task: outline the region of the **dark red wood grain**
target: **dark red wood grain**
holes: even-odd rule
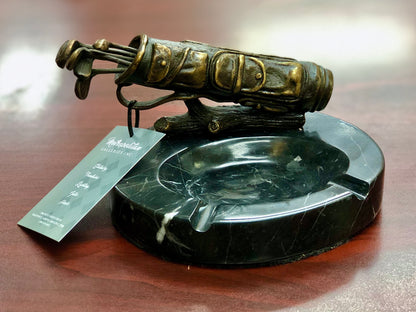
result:
[[[416,3],[410,0],[394,1],[227,1],[49,1],[7,0],[0,3],[0,305],[0,311],[272,311],[282,309],[294,311],[416,311],[416,159],[416,61],[414,55],[416,44]],[[263,268],[223,270],[202,268],[165,262],[138,249],[124,240],[111,225],[108,203],[105,199],[59,244],[17,226],[17,222],[116,125],[126,125],[126,111],[117,102],[112,77],[94,77],[89,97],[84,101],[77,100],[73,92],[75,77],[55,66],[54,57],[60,45],[67,39],[78,39],[89,44],[102,37],[124,44],[141,32],[156,38],[175,40],[189,39],[256,52],[270,53],[315,62],[333,70],[336,81],[333,96],[325,112],[353,123],[371,135],[381,147],[386,158],[385,190],[381,214],[372,225],[346,244],[326,253],[291,264]],[[171,103],[142,113],[141,127],[149,127],[159,117],[185,111],[183,103]],[[158,93],[154,90],[134,88],[127,93],[132,97],[150,99]]]

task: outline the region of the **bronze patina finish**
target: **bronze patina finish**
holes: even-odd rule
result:
[[[87,97],[91,80],[96,74],[114,73],[117,90],[117,96],[121,104],[135,110],[145,110],[173,100],[184,100],[189,111],[186,115],[162,118],[155,123],[155,129],[166,132],[179,132],[207,130],[211,133],[217,133],[224,130],[247,128],[290,128],[303,126],[305,113],[323,109],[327,104],[332,93],[333,79],[332,72],[311,62],[302,62],[289,58],[247,53],[235,50],[215,47],[194,41],[175,42],[151,38],[146,35],[141,35],[134,38],[128,47],[112,43],[104,39],[98,40],[92,45],[83,44],[75,40],[66,41],[61,47],[56,58],[58,66],[73,71],[78,78],[75,87],[75,93],[81,100]],[[149,101],[127,101],[121,93],[122,87],[136,84],[155,88],[173,90],[172,94]],[[207,107],[198,100],[202,97],[219,102],[234,102],[244,106]],[[116,68],[106,69],[96,69],[92,68],[95,58],[119,64]]]

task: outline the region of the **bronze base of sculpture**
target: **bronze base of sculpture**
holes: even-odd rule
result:
[[[191,135],[208,133],[211,134],[225,134],[255,131],[269,131],[273,133],[277,130],[297,129],[302,127],[305,122],[305,118],[304,114],[281,114],[259,109],[237,105],[210,107],[201,103],[199,99],[192,99],[184,101],[189,111],[186,114],[177,116],[163,117],[156,121],[154,125],[155,130],[169,134],[182,135]]]

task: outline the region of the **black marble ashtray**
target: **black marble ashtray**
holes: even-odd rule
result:
[[[306,123],[303,129],[276,133],[243,135],[216,140],[204,139],[165,138],[115,187],[112,213],[113,223],[123,236],[137,246],[166,259],[187,263],[216,266],[243,266],[262,265],[289,262],[326,251],[343,243],[374,220],[380,209],[382,194],[384,163],[382,152],[371,138],[359,129],[341,120],[322,114],[307,114]]]

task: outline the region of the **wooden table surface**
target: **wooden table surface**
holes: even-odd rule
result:
[[[416,164],[415,160],[416,88],[416,4],[413,0],[323,1],[227,1],[126,1],[99,1],[7,0],[0,3],[0,275],[0,311],[354,311],[416,311]],[[89,44],[102,37],[125,45],[140,32],[156,38],[175,40],[191,39],[216,45],[313,61],[331,69],[335,76],[334,93],[325,113],[341,118],[358,126],[372,136],[384,152],[386,163],[384,194],[381,214],[372,225],[346,244],[329,252],[286,265],[262,268],[226,270],[201,268],[165,262],[138,249],[123,239],[112,226],[107,201],[102,201],[60,244],[18,227],[16,223],[46,194],[115,126],[126,124],[126,110],[116,101],[113,77],[94,77],[88,99],[80,102],[73,93],[75,79],[70,72],[59,69],[54,62],[55,54],[65,39],[76,39]],[[149,127],[159,117],[185,111],[183,103],[172,103],[142,113],[142,127]],[[138,87],[128,91],[131,97],[150,99],[159,94],[155,91]]]

